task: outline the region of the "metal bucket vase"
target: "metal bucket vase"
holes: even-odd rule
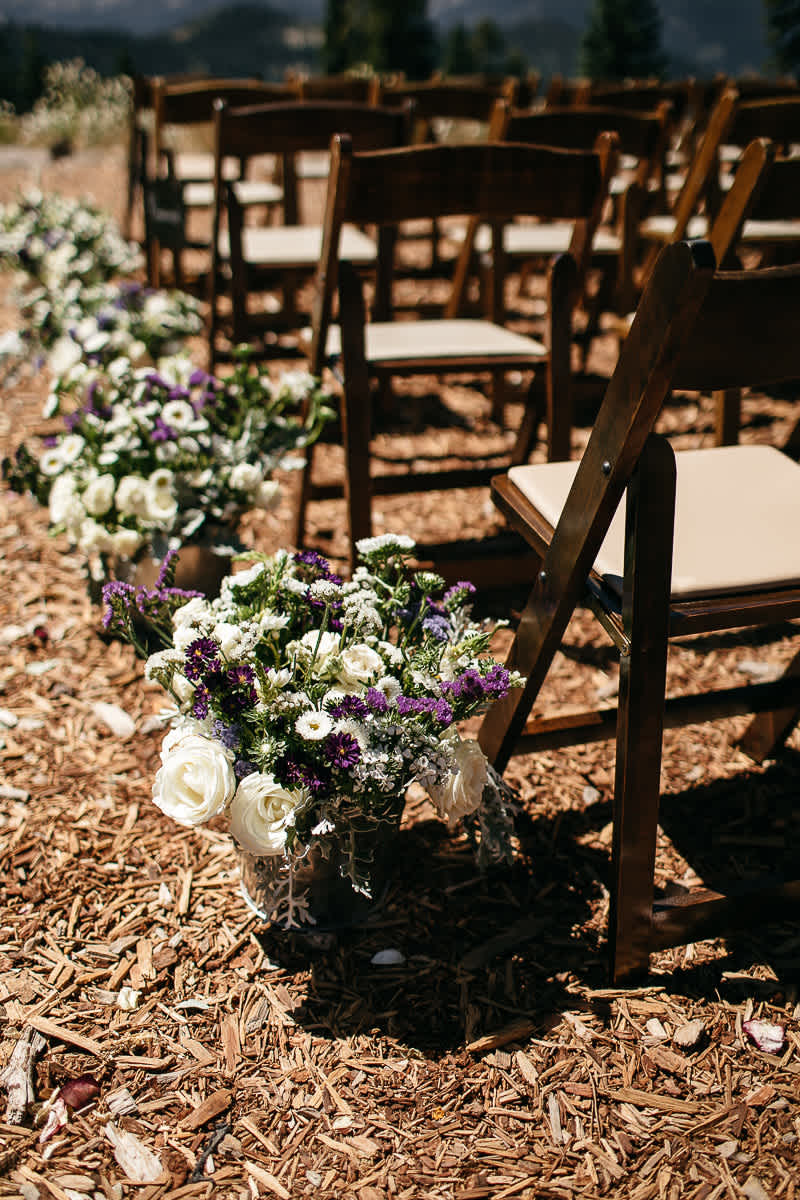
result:
[[[363,924],[378,910],[387,893],[391,858],[391,844],[397,832],[396,826],[384,824],[359,836],[368,845],[372,860],[370,870],[371,896],[356,891],[349,878],[343,877],[340,870],[345,860],[344,853],[334,848],[326,858],[318,847],[311,847],[303,858],[293,860],[291,868],[283,855],[256,856],[236,846],[241,878],[241,893],[249,908],[274,928],[305,931],[336,931]]]

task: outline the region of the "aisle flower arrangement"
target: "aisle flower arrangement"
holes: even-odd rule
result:
[[[13,203],[0,207],[0,262],[19,271],[26,282],[39,282],[52,294],[60,292],[75,280],[83,288],[131,274],[141,266],[141,253],[137,247],[123,239],[114,222],[88,199],[77,200],[32,188]]]
[[[280,861],[282,882],[271,918],[287,927],[308,919],[307,904],[292,878],[309,854],[336,855],[353,889],[370,894],[372,832],[382,825],[397,830],[408,786],[414,781],[427,790],[443,820],[469,823],[484,859],[509,857],[510,819],[498,784],[476,741],[461,738],[456,725],[523,683],[489,655],[491,632],[471,619],[473,586],[466,582],[447,588],[435,573],[410,569],[413,542],[404,536],[384,535],[359,542],[360,565],[345,583],[316,552],[280,552],[270,557],[247,556],[252,565],[224,580],[219,598],[190,597],[167,587],[150,591],[115,582],[105,585],[106,627],[138,644],[137,619],[144,615],[166,648],[148,656],[144,673],[164,687],[176,705],[174,724],[164,739],[152,796],[160,809],[184,826],[196,826],[222,816],[236,844],[249,855]]]
[[[91,560],[101,559],[92,576],[109,579],[107,559],[130,560],[156,540],[167,549],[201,539],[207,527],[231,525],[246,508],[274,506],[280,487],[271,477],[273,471],[300,463],[291,454],[314,441],[331,411],[315,378],[301,372],[288,373],[276,382],[241,360],[223,381],[194,368],[187,358],[164,360],[159,369],[137,368],[123,357],[100,369],[81,361],[57,381],[45,415],[65,414],[65,431],[46,438],[35,450],[20,445],[14,461],[4,462],[4,473],[14,490],[31,492],[49,511],[53,532],[66,532],[71,542]]]

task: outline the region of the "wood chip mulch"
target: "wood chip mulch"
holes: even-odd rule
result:
[[[182,830],[163,817],[149,799],[161,738],[161,690],[146,683],[130,648],[101,640],[76,554],[47,534],[46,517],[30,500],[2,491],[0,535],[0,984],[0,1195],[36,1200],[298,1197],[421,1200],[623,1196],[641,1200],[794,1198],[800,1176],[800,932],[781,918],[755,932],[654,955],[651,975],[640,988],[608,989],[604,962],[613,749],[608,742],[515,760],[507,776],[520,795],[516,864],[478,875],[468,846],[432,819],[423,797],[411,796],[387,894],[367,925],[341,934],[285,935],[264,927],[240,897],[235,856],[223,829]],[[734,747],[740,721],[668,733],[657,883],[684,885],[797,859],[800,744],[796,733],[781,758],[757,768]],[[777,672],[797,648],[797,627],[787,625],[772,638],[687,638],[670,659],[670,689],[737,682]],[[576,615],[540,703],[568,707],[615,696],[615,659],[583,614]],[[431,535],[430,514],[452,531],[467,513],[484,533],[496,521],[480,492],[471,505],[456,495],[385,501],[377,525]],[[43,170],[42,185],[74,194],[92,193],[115,213],[121,204],[123,159],[119,150],[56,162]],[[507,444],[479,394],[466,386],[436,394],[461,413],[462,430],[430,421],[423,437],[457,455],[465,438]],[[25,373],[2,397],[0,452],[5,453],[38,426],[47,378]],[[793,424],[790,399],[748,400],[743,439],[781,442]],[[712,411],[705,400],[675,398],[662,420],[679,445],[709,442]],[[291,520],[291,488],[282,507],[244,531],[262,548],[285,543]],[[341,514],[334,501],[314,514],[312,536],[336,558]],[[774,1050],[758,1049],[744,1026],[752,1018],[785,1028]],[[18,166],[0,175],[0,201],[33,178]],[[487,597],[487,609],[514,618],[519,596]],[[0,332],[17,320],[7,290]],[[389,966],[371,961],[382,950],[398,950]]]

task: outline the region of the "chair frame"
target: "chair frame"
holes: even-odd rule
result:
[[[255,326],[247,317],[248,267],[241,250],[242,212],[233,189],[226,184],[222,175],[222,165],[226,157],[235,157],[244,162],[253,155],[276,154],[284,164],[284,180],[292,173],[294,156],[303,151],[328,150],[333,133],[348,129],[361,149],[373,149],[408,144],[413,110],[409,104],[395,108],[345,101],[302,101],[298,100],[235,108],[219,101],[214,109],[214,208],[212,220],[212,265],[209,290],[210,311],[208,332],[211,362],[217,359],[216,341],[220,328],[217,299],[221,280],[219,239],[224,217],[227,216],[230,245],[231,292],[233,305],[233,342],[246,341]],[[284,324],[294,317],[289,284],[284,290],[286,308]],[[314,274],[318,268],[315,261],[305,273]],[[276,322],[270,317],[267,322],[272,327]],[[295,219],[284,224],[299,224]]]
[[[793,904],[800,901],[800,883],[769,884],[762,894],[749,895],[746,906],[735,896],[704,889],[676,900],[653,901],[663,728],[740,713],[759,713],[742,743],[769,754],[790,729],[800,695],[800,678],[790,669],[780,681],[665,701],[664,685],[669,637],[777,622],[800,615],[800,588],[771,586],[752,592],[670,601],[676,458],[668,442],[652,432],[664,399],[672,387],[716,389],[747,384],[766,384],[798,376],[797,303],[800,272],[796,267],[718,273],[709,242],[682,243],[665,248],[648,283],[557,525],[553,529],[505,475],[493,481],[493,498],[512,525],[535,550],[541,565],[506,662],[527,676],[526,686],[493,706],[484,719],[478,740],[497,770],[504,770],[512,754],[612,737],[617,738],[613,830],[609,950],[612,979],[621,982],[647,971],[651,951],[696,940],[764,913],[777,896]],[[526,721],[575,607],[585,599],[620,651],[619,708]],[[621,612],[611,603],[592,565],[627,487],[624,585]],[[731,313],[752,331],[747,340],[730,338]]]
[[[580,153],[502,143],[416,147],[403,151],[353,154],[351,139],[338,135],[333,142],[322,261],[313,311],[310,366],[318,374],[326,361],[326,343],[335,292],[338,285],[343,367],[343,433],[347,468],[345,482],[351,555],[356,541],[371,532],[370,498],[374,490],[416,491],[487,483],[491,471],[415,473],[412,477],[376,482],[369,473],[370,378],[420,374],[490,373],[494,378],[510,369],[545,370],[550,449],[569,442],[571,419],[569,401],[571,322],[577,281],[616,164],[616,138],[602,134],[596,151]],[[343,220],[380,225],[373,321],[391,319],[392,253],[397,222],[478,213],[492,226],[495,248],[489,320],[498,326],[503,324],[503,284],[502,225],[514,216],[534,210],[545,217],[557,214],[574,218],[573,251],[554,264],[548,279],[549,314],[546,356],[529,352],[478,358],[474,355],[367,362],[365,344],[365,307],[360,285],[337,254]],[[534,444],[540,415],[537,405],[529,403],[511,455],[511,462],[525,462]],[[480,560],[473,547],[466,569],[480,571]],[[302,545],[304,506],[301,502],[296,542]]]

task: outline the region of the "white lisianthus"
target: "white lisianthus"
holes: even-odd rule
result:
[[[280,500],[281,489],[280,484],[272,480],[263,480],[255,489],[252,499],[255,506],[266,511],[270,510],[277,506]]]
[[[231,488],[249,493],[253,492],[263,480],[263,472],[258,465],[245,462],[236,463],[231,469],[228,481]]]
[[[62,376],[67,370],[78,363],[81,359],[83,351],[80,345],[70,337],[64,336],[56,341],[48,357],[49,365],[52,373],[55,378]]]
[[[251,652],[260,639],[260,629],[253,623],[243,623],[238,625],[220,621],[214,628],[212,636],[219,646],[224,657],[229,660],[243,658]]]
[[[230,831],[236,842],[246,851],[257,856],[276,855],[282,853],[285,847],[288,827],[292,824],[296,808],[305,799],[303,790],[289,791],[276,782],[270,774],[252,773],[241,780],[232,801],[230,812]]]
[[[486,758],[477,741],[470,739],[462,741],[454,728],[441,739],[450,744],[453,760],[453,771],[441,784],[428,784],[428,790],[441,816],[453,825],[461,818],[475,811],[481,804],[483,792],[488,780],[488,767]]]
[[[385,665],[380,655],[365,643],[356,643],[344,649],[341,655],[341,669],[338,677],[341,682],[351,686],[361,686],[368,685],[374,678],[382,673]]]
[[[194,628],[203,627],[209,622],[214,620],[211,608],[208,602],[205,598],[198,596],[188,601],[174,612],[172,618],[173,628],[176,629],[188,626]]]
[[[77,541],[79,549],[88,554],[93,552],[106,553],[110,552],[113,548],[112,536],[107,529],[92,518],[86,517],[81,523]]]
[[[333,730],[333,721],[327,713],[315,710],[309,710],[298,717],[295,723],[295,730],[300,737],[308,741],[321,741]]]
[[[148,508],[147,482],[139,476],[126,475],[122,477],[117,486],[115,498],[116,507],[121,514],[142,517],[146,516]]]
[[[279,614],[266,610],[258,616],[258,623],[263,633],[269,633],[278,631],[288,626],[290,619],[287,614]]]
[[[57,477],[51,487],[49,495],[49,514],[51,523],[58,525],[66,521],[69,515],[74,509],[74,500],[76,496],[76,489],[74,477],[71,473],[66,471]]]
[[[101,516],[108,512],[113,502],[115,490],[115,480],[112,474],[106,473],[90,479],[84,491],[82,499],[87,512],[96,517]]]
[[[119,559],[131,559],[142,545],[145,539],[137,530],[121,527],[110,534],[112,551]]]
[[[193,408],[186,400],[176,399],[165,403],[162,409],[162,418],[165,424],[177,432],[183,432],[189,429],[194,422],[195,416]]]
[[[328,631],[323,632],[312,630],[303,635],[299,642],[291,642],[287,648],[292,653],[297,653],[303,662],[309,662],[313,655],[314,671],[322,675],[328,667],[332,658],[338,654],[340,647],[339,639],[337,635]]]
[[[162,767],[158,770],[153,786],[153,800],[160,809],[179,824],[190,827],[203,824],[224,810],[236,791],[236,779],[229,754],[219,743],[195,731],[190,724],[173,729],[164,739],[161,752]]]
[[[146,488],[147,517],[152,521],[158,524],[168,524],[174,519],[178,508],[177,500],[173,492],[174,474],[167,468],[158,468],[149,475]]]

